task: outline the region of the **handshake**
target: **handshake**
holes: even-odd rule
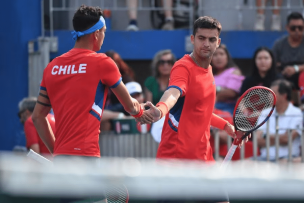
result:
[[[139,104],[140,106],[140,111],[135,115],[130,114],[136,119],[137,123],[138,122],[141,124],[150,124],[157,121],[161,118],[163,114],[162,113],[161,108],[159,108],[155,106],[150,102],[146,102],[146,103]],[[146,111],[145,109],[148,107],[148,108]]]

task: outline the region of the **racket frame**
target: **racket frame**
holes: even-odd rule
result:
[[[269,88],[262,86],[254,86],[245,91],[239,99],[238,99],[234,109],[233,116],[233,121],[235,129],[235,133],[237,134],[237,130],[239,130],[235,122],[235,114],[241,100],[251,91],[255,89],[264,89],[272,93],[274,98],[273,105],[271,110],[264,120],[263,122],[262,122],[258,125],[252,129],[248,131],[242,131],[246,133],[240,138],[235,138],[233,144],[235,145],[239,145],[242,141],[244,139],[251,133],[256,130],[264,124],[269,119],[272,114],[272,113],[274,110],[276,102],[276,96],[274,92]]]

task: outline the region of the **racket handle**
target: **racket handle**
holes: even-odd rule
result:
[[[242,141],[244,139],[252,132],[247,132],[240,138],[238,138],[234,139],[233,144],[235,145],[239,145]]]
[[[226,168],[228,165],[234,154],[237,147],[238,146],[233,144],[230,148],[221,165],[220,168],[222,170],[226,169]]]

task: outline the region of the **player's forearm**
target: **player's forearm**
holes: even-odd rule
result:
[[[55,140],[55,137],[52,130],[50,125],[46,117],[36,117],[32,116],[33,122],[40,137],[44,143],[51,153],[53,153]]]
[[[132,98],[128,92],[122,81],[117,87],[111,89],[116,96],[120,102],[123,106],[126,111],[132,115],[138,114],[141,108],[140,104],[138,103],[136,99]]]
[[[164,102],[167,106],[168,107],[168,111],[170,111],[171,108],[175,105],[177,101],[180,96],[180,91],[178,89],[174,88],[169,88],[171,89],[166,90],[160,100],[160,102]]]

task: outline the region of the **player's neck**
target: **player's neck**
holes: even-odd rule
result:
[[[205,69],[209,69],[208,68],[211,62],[211,57],[209,58],[202,58],[195,54],[195,52],[192,52],[190,55],[190,56],[192,59],[196,64],[196,65]]]
[[[81,41],[76,41],[74,47],[74,48],[87,49],[93,51],[93,44],[87,42],[83,40],[79,40]]]

